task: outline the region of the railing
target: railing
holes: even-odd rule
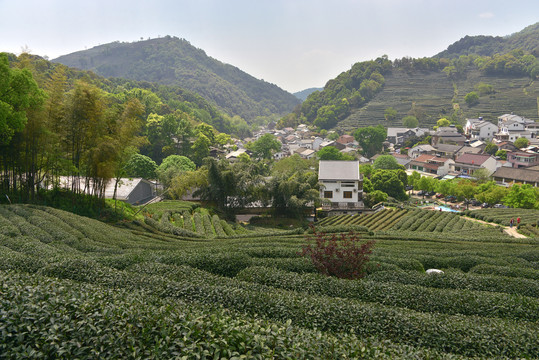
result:
[[[326,210],[354,210],[361,209],[365,208],[363,202],[331,202],[333,203],[323,204],[321,209]]]

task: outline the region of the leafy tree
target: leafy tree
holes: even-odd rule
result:
[[[361,174],[365,177],[370,178],[371,174],[372,176],[373,170],[374,170],[372,165],[370,164],[360,164],[359,166],[359,170]]]
[[[352,155],[341,153],[336,147],[330,146],[326,146],[318,151],[316,154],[319,159],[322,160],[354,160],[354,157]]]
[[[45,99],[43,91],[39,89],[31,73],[28,69],[10,69],[7,53],[0,53],[0,145],[7,145],[15,133],[23,130],[27,120],[27,116],[26,111],[33,107],[39,106],[43,103]]]
[[[450,125],[450,121],[446,118],[442,118],[437,121],[437,126],[440,127],[448,127]]]
[[[480,188],[479,191],[475,196],[477,200],[490,205],[493,205],[501,202],[508,193],[508,189],[495,184],[482,192]]]
[[[416,182],[416,186],[414,188],[418,190],[423,190],[429,192],[434,191],[438,182],[436,178],[428,176],[423,176]]]
[[[223,133],[219,133],[216,137],[216,143],[222,147],[225,145],[233,143],[230,135]]]
[[[191,157],[196,165],[201,166],[204,158],[208,157],[210,153],[209,149],[211,142],[201,131],[197,137],[197,138],[191,147]]]
[[[503,199],[504,204],[511,207],[518,208],[527,208],[525,209],[539,208],[539,192],[535,189],[529,184],[525,184],[521,185],[515,184],[510,189],[507,194]]]
[[[297,171],[307,171],[310,167],[315,165],[312,160],[303,159],[300,155],[294,153],[294,155],[284,158],[278,161],[273,164],[271,170],[271,174],[275,176],[284,173],[291,174]]]
[[[387,200],[389,195],[384,192],[377,190],[375,190],[365,194],[364,198],[364,202],[367,207],[371,207],[381,202],[383,202]]]
[[[302,172],[298,171],[291,174],[282,174],[273,176],[267,185],[267,197],[271,205],[273,211],[276,216],[288,216],[298,218],[302,218],[307,208],[312,204],[320,203],[318,178],[316,174],[312,172]]]
[[[196,168],[195,164],[188,158],[184,156],[176,155],[171,155],[166,158],[163,161],[156,170],[156,173],[159,179],[166,187],[170,186],[172,178],[178,175],[183,172],[190,171],[194,171]]]
[[[455,195],[457,186],[456,182],[452,180],[440,180],[442,181],[438,181],[435,187],[435,191],[445,196],[450,195]]]
[[[507,152],[508,151],[502,149],[498,150],[495,154],[495,156],[500,158],[502,160],[507,160]]]
[[[398,164],[397,160],[392,156],[390,155],[382,155],[378,157],[377,157],[373,164],[373,168],[376,170],[381,169],[391,170],[402,169],[403,167],[402,165]]]
[[[354,136],[357,141],[362,148],[364,153],[367,157],[371,157],[381,150],[383,142],[384,142],[387,136],[387,132],[385,128],[380,124],[376,126],[371,126],[363,128],[358,129],[354,132]]]
[[[403,126],[407,128],[414,128],[418,127],[419,123],[417,118],[415,116],[409,115],[402,119]]]
[[[414,170],[411,175],[408,176],[408,184],[414,187],[415,188],[417,183],[420,179],[421,177],[420,173]]]
[[[386,120],[386,121],[390,122],[394,121],[397,117],[398,113],[393,107],[388,107],[390,108],[386,108],[384,112],[384,116]]]
[[[404,187],[404,184],[399,177],[396,170],[378,170],[372,175],[371,180],[374,190],[379,190],[386,193],[390,196],[396,199],[400,200],[404,200],[407,198]]]
[[[273,158],[273,153],[281,150],[282,145],[273,135],[269,134],[265,134],[248,146],[248,149],[253,152],[254,157],[261,159],[268,159],[268,160]]]
[[[132,177],[140,177],[148,179],[155,179],[157,166],[153,160],[147,156],[139,154],[133,154],[130,158],[125,167],[127,176]]]
[[[481,184],[484,183],[488,182],[488,181],[490,178],[490,171],[485,168],[479,168],[473,172],[473,177],[477,183]]]
[[[485,148],[485,152],[491,155],[494,155],[498,150],[498,146],[492,142],[491,142],[487,144]]]
[[[215,134],[215,129],[210,125],[202,123],[202,124],[197,125],[194,129],[194,134],[198,136],[198,135],[202,134],[206,136],[206,137],[210,142],[210,146],[216,143]]]
[[[468,206],[469,200],[473,199],[477,191],[477,188],[473,182],[469,180],[465,179],[458,182],[458,184],[456,188],[457,190],[457,196],[465,200],[466,204],[466,208],[468,209]]]
[[[515,146],[520,149],[523,148],[527,147],[529,145],[529,141],[527,138],[521,137],[517,139],[516,139],[514,143]]]
[[[472,106],[478,104],[479,102],[479,95],[474,91],[471,92],[465,95],[464,99],[466,103],[468,106]]]

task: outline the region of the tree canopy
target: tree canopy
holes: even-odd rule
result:
[[[387,131],[381,124],[376,126],[371,126],[357,129],[354,133],[354,137],[361,147],[366,157],[371,157],[381,150],[383,142],[384,142],[387,136]]]

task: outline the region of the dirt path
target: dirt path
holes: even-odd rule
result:
[[[504,228],[504,232],[509,235],[516,238],[528,238],[517,231],[516,227],[511,228],[507,226],[506,227],[502,226]],[[462,217],[466,219],[467,220],[473,221],[493,226],[501,226],[501,225],[494,223],[492,223],[477,219],[464,216]]]

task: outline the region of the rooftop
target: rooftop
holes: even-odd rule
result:
[[[360,180],[359,165],[359,161],[346,161],[324,160],[319,161],[319,180],[334,180],[355,181]]]

